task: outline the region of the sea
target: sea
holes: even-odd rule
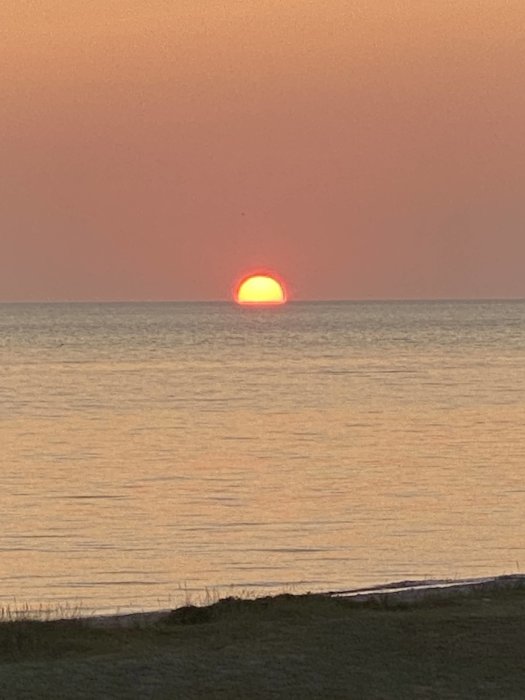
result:
[[[398,580],[488,576],[525,570],[525,301],[391,302],[292,302],[278,307],[241,307],[231,303],[16,303],[0,305],[0,606],[10,609],[71,610],[92,613],[151,610],[228,596],[341,590]]]

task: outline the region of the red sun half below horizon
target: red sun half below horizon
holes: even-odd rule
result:
[[[236,303],[242,305],[280,305],[285,303],[288,299],[288,295],[285,283],[276,273],[265,271],[258,271],[243,276],[234,288],[233,295]]]

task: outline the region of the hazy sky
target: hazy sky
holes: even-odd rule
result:
[[[224,299],[236,277],[255,267],[274,268],[289,282],[292,296],[299,299],[477,297],[525,297],[525,0],[0,0],[0,300],[101,299]]]

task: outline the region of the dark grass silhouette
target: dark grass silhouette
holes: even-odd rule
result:
[[[466,591],[450,591],[447,596],[403,600],[385,595],[361,601],[324,595],[283,595],[250,600],[227,598],[203,607],[190,605],[162,614],[125,618],[85,619],[40,622],[32,620],[6,621],[0,624],[0,687],[5,698],[360,698],[462,698],[525,698],[525,587],[522,582],[513,586],[483,587]]]

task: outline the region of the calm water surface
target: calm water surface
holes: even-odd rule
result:
[[[226,304],[0,304],[0,604],[82,605],[87,610],[146,609],[178,604],[187,594],[198,599],[206,588],[224,593],[336,589],[409,577],[478,576],[525,569],[525,302],[339,303],[293,303],[281,308],[249,309]]]

